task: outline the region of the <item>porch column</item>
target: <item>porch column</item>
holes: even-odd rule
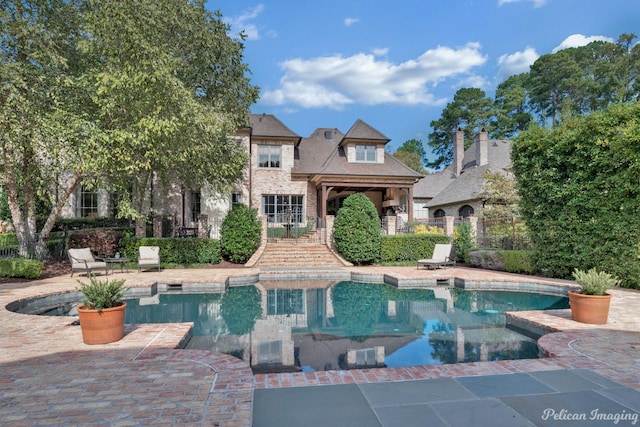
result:
[[[407,209],[408,217],[408,221],[413,221],[413,204],[414,206],[413,199],[413,186],[409,186],[407,190],[408,197],[407,204],[408,204]]]

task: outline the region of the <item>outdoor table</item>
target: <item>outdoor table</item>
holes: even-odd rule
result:
[[[124,272],[125,264],[126,266],[126,272],[129,273],[128,264],[130,262],[130,258],[118,257],[119,258],[113,257],[109,257],[107,258],[103,258],[103,259],[107,264],[108,267],[111,264],[112,273],[116,272],[115,271],[115,267],[117,264],[121,264],[120,265],[121,272]]]

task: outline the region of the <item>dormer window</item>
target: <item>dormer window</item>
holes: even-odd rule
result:
[[[356,162],[376,162],[376,146],[372,144],[366,145],[359,145],[355,145],[356,155]]]
[[[281,146],[277,145],[258,145],[258,166],[261,168],[280,168],[281,158]]]

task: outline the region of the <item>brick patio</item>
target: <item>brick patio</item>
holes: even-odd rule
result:
[[[0,333],[0,424],[5,426],[76,425],[109,426],[159,425],[203,426],[248,426],[252,424],[253,390],[259,388],[284,387],[414,380],[443,377],[538,371],[573,368],[588,368],[599,374],[640,391],[640,291],[614,289],[609,324],[598,326],[580,324],[572,321],[568,309],[540,312],[520,312],[512,314],[515,321],[552,332],[539,339],[539,348],[548,357],[539,359],[361,370],[254,375],[247,364],[231,356],[205,351],[175,349],[189,331],[190,324],[151,324],[127,326],[125,337],[117,343],[93,346],[83,345],[79,326],[72,325],[73,318],[22,315],[4,309],[11,302],[29,297],[75,290],[78,277],[64,276],[40,281],[0,285],[0,319],[2,326]],[[400,283],[413,283],[423,280],[458,278],[483,288],[493,282],[525,283],[544,283],[567,288],[570,282],[458,267],[429,271],[406,267],[353,267],[340,269],[373,280],[382,278]],[[197,269],[115,274],[119,278],[125,278],[128,285],[143,288],[162,283],[206,284],[213,287],[223,286],[228,280],[261,275],[259,269],[236,268],[232,269]]]

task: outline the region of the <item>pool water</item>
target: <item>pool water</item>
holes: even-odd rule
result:
[[[512,311],[568,308],[568,299],[560,296],[520,292],[492,291],[471,291],[446,287],[404,290],[382,284],[372,284],[344,281],[329,286],[294,288],[289,284],[281,288],[277,283],[232,287],[222,294],[165,293],[145,298],[127,300],[126,323],[194,322],[193,336],[185,348],[211,350],[233,355],[247,361],[256,372],[314,371],[371,367],[394,367],[469,362],[537,358],[538,352],[535,337],[528,337],[506,327],[504,312]]]

